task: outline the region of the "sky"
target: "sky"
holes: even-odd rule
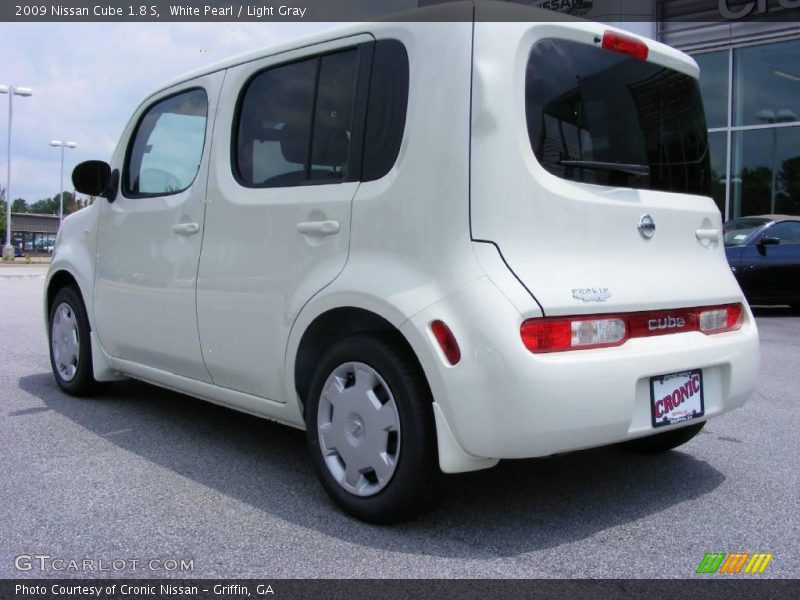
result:
[[[91,159],[109,160],[128,119],[144,97],[161,84],[184,72],[251,50],[300,37],[313,32],[337,26],[337,23],[216,23],[0,23],[0,84],[33,88],[33,97],[13,97],[11,197],[24,198],[30,203],[59,193],[60,149],[48,146],[55,139],[77,142],[77,149],[65,149],[64,177],[66,190],[71,191],[71,170],[78,162]],[[7,187],[6,175],[8,116],[8,96],[0,93],[0,186]]]

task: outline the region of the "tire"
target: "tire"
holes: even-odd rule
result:
[[[325,490],[339,507],[354,517],[371,523],[386,524],[410,519],[430,510],[441,497],[444,477],[440,471],[431,393],[415,357],[389,337],[377,334],[360,334],[336,343],[321,360],[312,379],[306,404],[307,440],[316,472]]]
[[[654,454],[666,452],[678,447],[688,442],[696,436],[705,427],[705,422],[695,424],[686,426],[678,429],[654,435],[625,442],[620,446],[629,451],[645,454]]]
[[[48,324],[48,337],[51,366],[56,382],[63,391],[72,396],[88,396],[97,390],[98,385],[93,376],[89,321],[81,295],[75,287],[69,286],[59,289],[51,305]]]

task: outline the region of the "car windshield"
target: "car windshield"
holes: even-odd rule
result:
[[[755,232],[763,227],[768,221],[764,219],[738,219],[724,224],[724,242],[725,246],[736,246],[743,245]]]

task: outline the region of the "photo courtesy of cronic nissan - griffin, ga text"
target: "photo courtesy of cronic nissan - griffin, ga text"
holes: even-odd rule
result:
[[[362,520],[385,523],[415,516],[435,504],[448,474],[491,468],[501,460],[538,457],[621,442],[633,450],[654,453],[673,449],[697,435],[707,420],[742,406],[755,387],[760,345],[754,318],[726,261],[720,214],[712,200],[707,134],[695,61],[673,48],[606,26],[507,3],[461,2],[430,7],[401,18],[349,26],[212,65],[171,81],[146,98],[132,116],[110,161],[81,162],[71,175],[77,191],[102,198],[64,221],[46,282],[45,307],[53,371],[58,385],[70,395],[90,394],[99,383],[131,377],[308,431],[308,447],[322,485],[339,506]]]

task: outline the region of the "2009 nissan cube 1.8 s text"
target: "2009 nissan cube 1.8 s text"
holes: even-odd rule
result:
[[[711,198],[707,134],[694,60],[667,46],[579,19],[549,22],[536,9],[504,4],[459,3],[428,9],[431,22],[383,22],[358,25],[224,62],[179,78],[150,95],[134,114],[109,165],[95,160],[75,167],[75,189],[105,198],[64,220],[46,284],[46,313],[56,382],[69,394],[89,394],[96,383],[129,376],[305,430],[321,484],[343,509],[362,519],[382,523],[410,517],[433,505],[444,475],[488,468],[505,459],[534,457],[621,442],[646,452],[667,451],[693,438],[708,419],[741,406],[755,386],[759,359],[757,325],[728,266],[721,240],[721,217]]]

